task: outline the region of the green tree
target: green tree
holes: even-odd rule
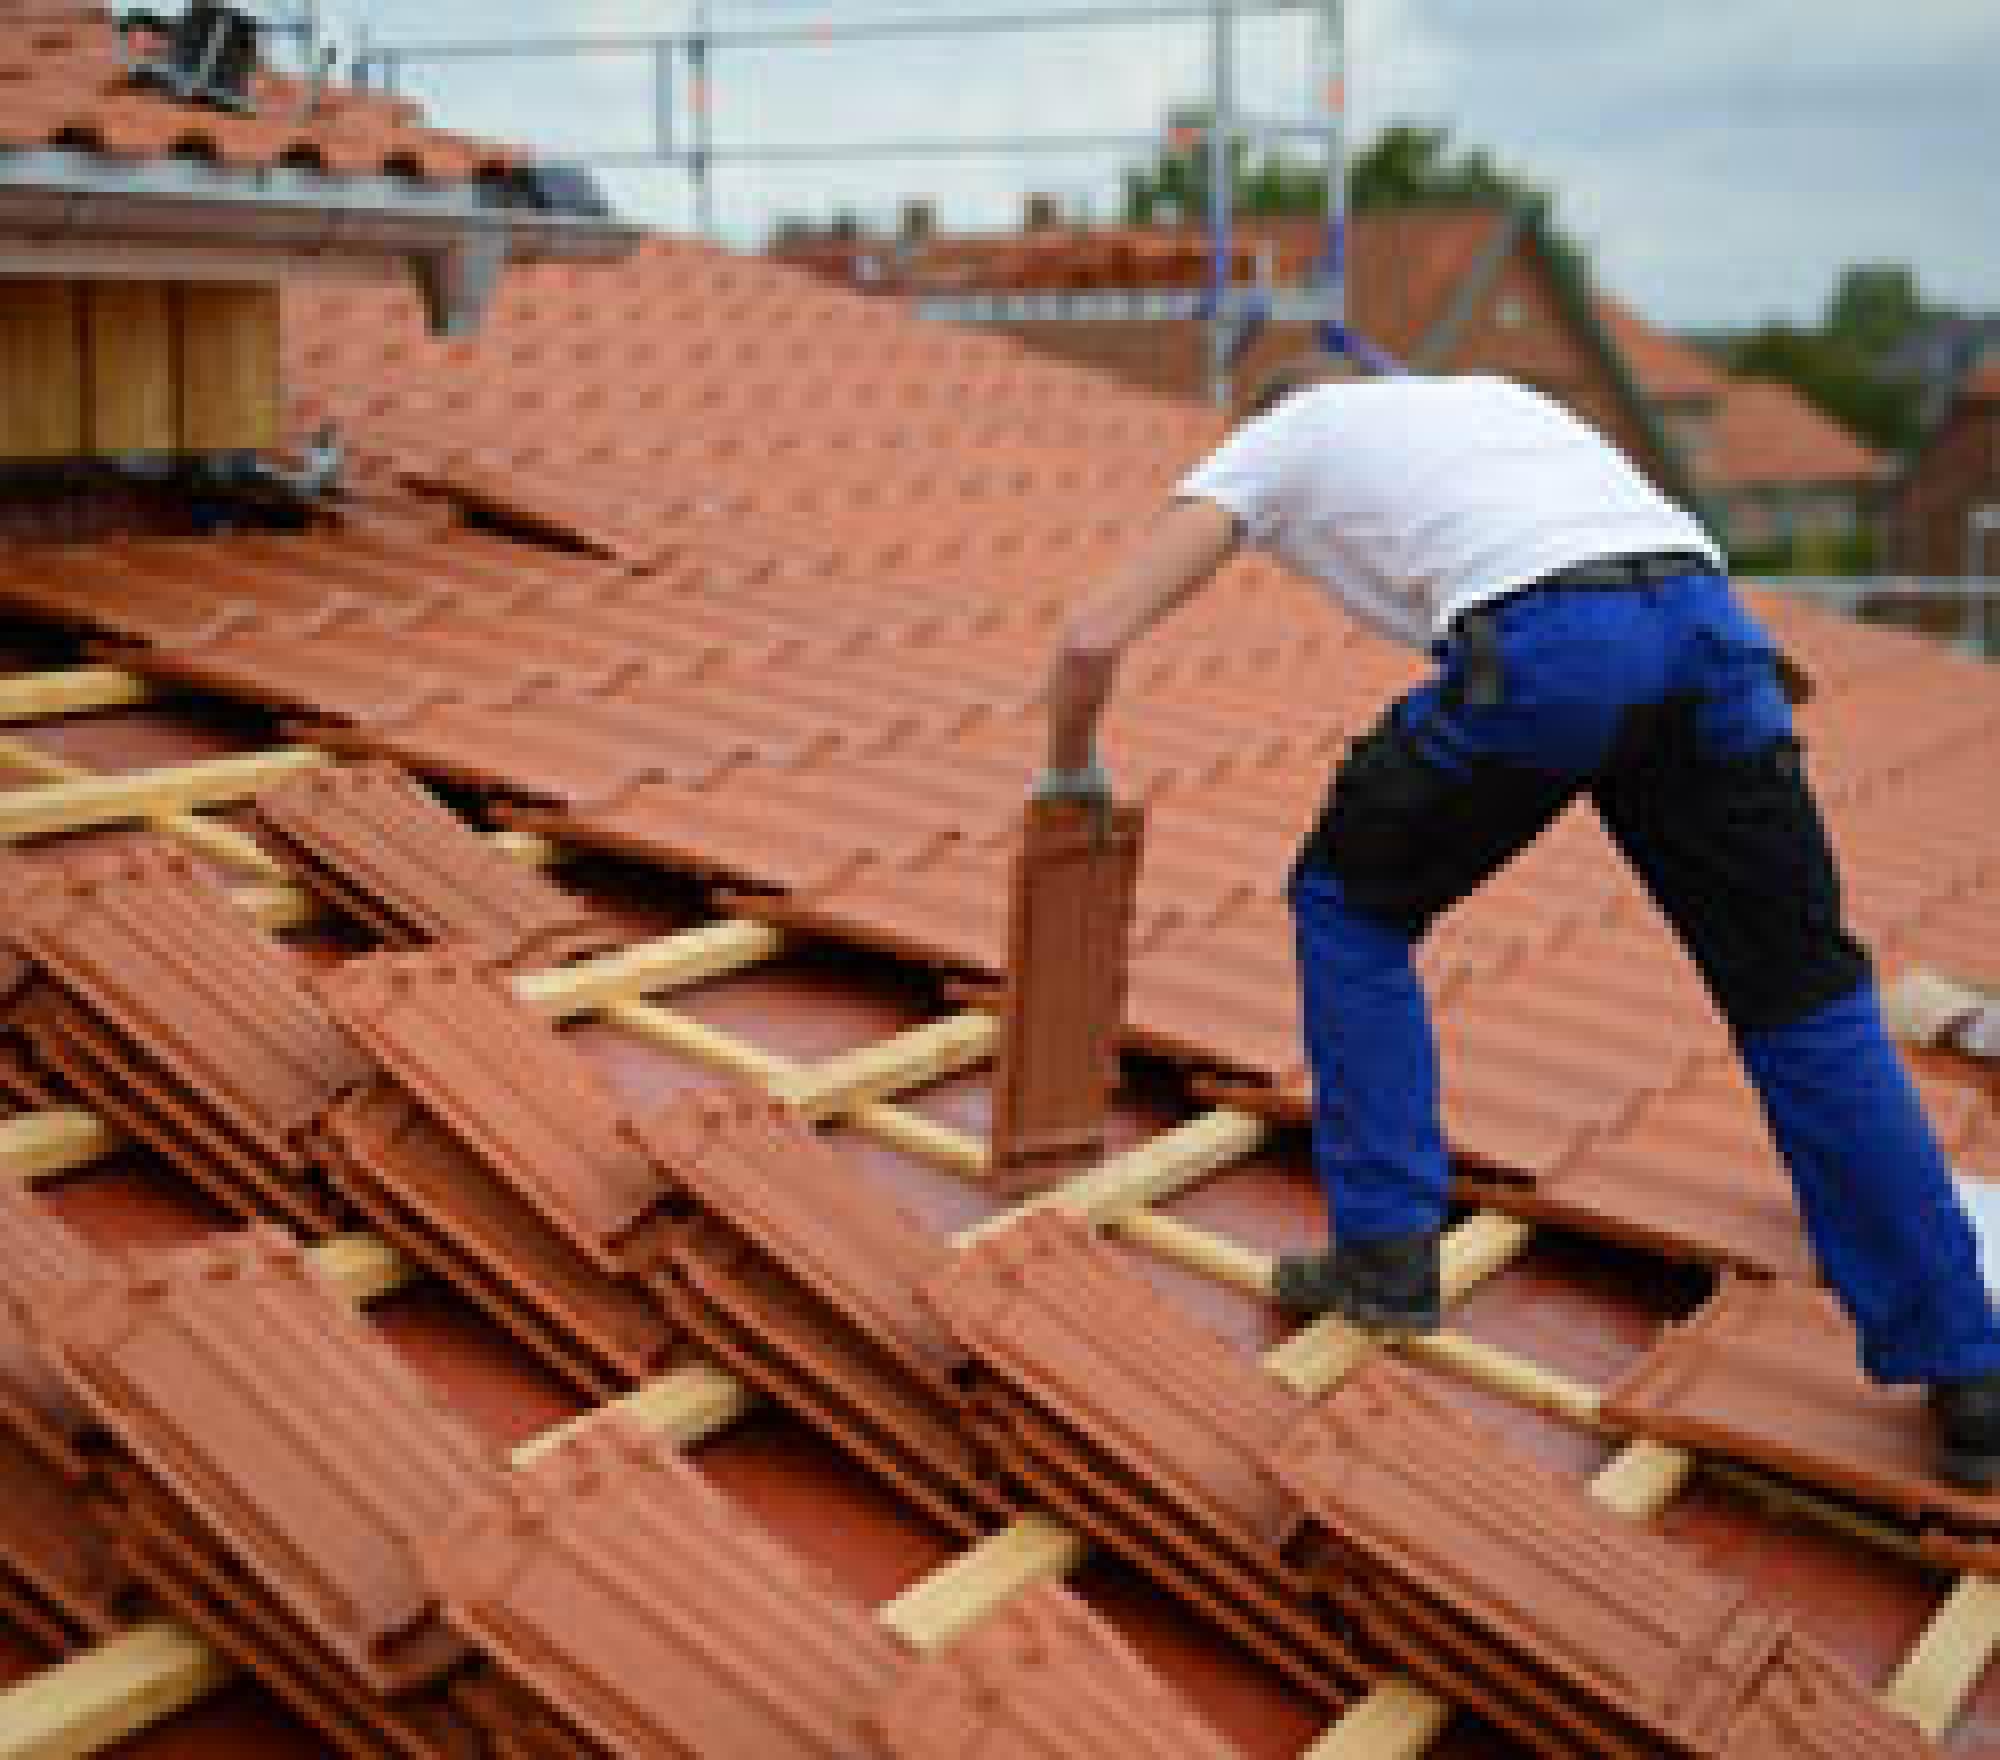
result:
[[[1733,339],[1726,347],[1725,364],[1733,376],[1779,380],[1786,383],[1836,421],[1878,449],[1899,450],[1914,439],[1916,416],[1915,390],[1905,382],[1879,377],[1867,356],[1845,340],[1822,330],[1774,321]]]
[[[1735,374],[1781,380],[1875,448],[1889,452],[1905,451],[1919,436],[1923,390],[1918,382],[1895,371],[1890,364],[1894,350],[1928,325],[1951,314],[1924,301],[1915,271],[1902,264],[1863,264],[1845,268],[1830,295],[1818,326],[1773,322],[1722,340],[1722,363]]]
[[[1878,362],[1938,314],[1925,305],[1914,270],[1903,264],[1865,264],[1845,268],[1828,303],[1823,328],[1828,338],[1850,347],[1869,360]]]

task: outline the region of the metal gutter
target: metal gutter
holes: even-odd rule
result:
[[[473,184],[433,187],[384,176],[337,178],[289,167],[236,171],[182,158],[123,161],[71,148],[41,147],[0,152],[0,274],[152,275],[160,273],[159,251],[174,253],[199,274],[243,273],[254,265],[264,276],[339,267],[383,270],[406,264],[423,291],[434,331],[458,336],[475,330],[501,273],[512,262],[616,260],[630,254],[645,230],[630,223],[496,205]]]

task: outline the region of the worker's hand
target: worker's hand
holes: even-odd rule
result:
[[[1114,679],[1122,645],[1073,631],[1058,651],[1050,672],[1046,692],[1048,711],[1048,767],[1051,772],[1080,773],[1092,767],[1096,726]]]
[[[1094,755],[1088,755],[1084,765],[1073,768],[1045,768],[1035,783],[1031,798],[1038,802],[1073,802],[1085,806],[1090,814],[1094,839],[1100,845],[1108,839],[1112,819],[1113,793],[1110,778]]]

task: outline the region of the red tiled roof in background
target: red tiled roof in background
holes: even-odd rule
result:
[[[1598,317],[1645,392],[1654,399],[1665,401],[1714,398],[1722,395],[1730,381],[1695,349],[1641,318],[1621,301],[1606,293],[1598,293],[1595,301]]]
[[[0,8],[0,148],[80,147],[123,160],[194,158],[237,169],[295,169],[340,176],[395,175],[443,186],[506,170],[520,161],[516,149],[423,126],[419,107],[405,99],[336,87],[325,89],[311,117],[301,116],[306,92],[299,81],[268,71],[254,77],[251,94],[259,113],[242,117],[133,86],[119,52],[117,32],[108,9],[91,5],[61,6],[32,1]]]
[[[1881,479],[1884,462],[1789,386],[1775,381],[1733,378],[1711,365],[1699,352],[1639,316],[1610,295],[1598,295],[1597,312],[1647,395],[1660,403],[1701,405],[1710,415],[1691,462],[1702,486],[1727,494],[1763,489],[1861,485]]]
[[[1960,389],[1959,396],[1966,401],[2000,401],[2000,358],[1992,358],[1975,367]]]
[[[1883,476],[1883,461],[1788,385],[1766,380],[1735,380],[1728,383],[1717,414],[1713,442],[1702,473],[1710,483],[1725,490],[1818,485],[1859,485],[1875,482]]]
[[[1193,226],[1063,228],[1035,233],[945,236],[902,249],[887,240],[812,240],[774,253],[850,286],[871,286],[855,274],[860,258],[874,258],[879,270],[877,291],[909,293],[1111,288],[1201,288],[1210,276],[1211,247],[1206,232]],[[1394,353],[1408,353],[1442,318],[1454,293],[1508,214],[1503,208],[1477,204],[1426,206],[1350,217],[1347,264],[1349,317],[1371,338]],[[1233,280],[1249,284],[1267,264],[1274,286],[1304,283],[1326,249],[1326,225],[1314,218],[1241,219],[1234,229]]]

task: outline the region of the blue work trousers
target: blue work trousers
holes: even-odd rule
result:
[[[1719,575],[1699,573],[1641,588],[1533,588],[1488,611],[1484,644],[1499,655],[1499,701],[1469,683],[1466,639],[1440,644],[1440,669],[1352,747],[1291,879],[1306,1040],[1315,1086],[1314,1154],[1337,1237],[1360,1241],[1437,1228],[1445,1219],[1449,1167],[1439,1119],[1437,1053],[1411,951],[1431,922],[1526,846],[1580,793],[1588,793],[1609,833],[1676,931],[1723,1012],[1792,1181],[1817,1263],[1855,1322],[1864,1367],[1881,1382],[1932,1382],[2000,1370],[2000,1328],[1981,1278],[1975,1238],[1913,1087],[1883,1027],[1865,957],[1843,927],[1833,859],[1805,778],[1770,640]]]

